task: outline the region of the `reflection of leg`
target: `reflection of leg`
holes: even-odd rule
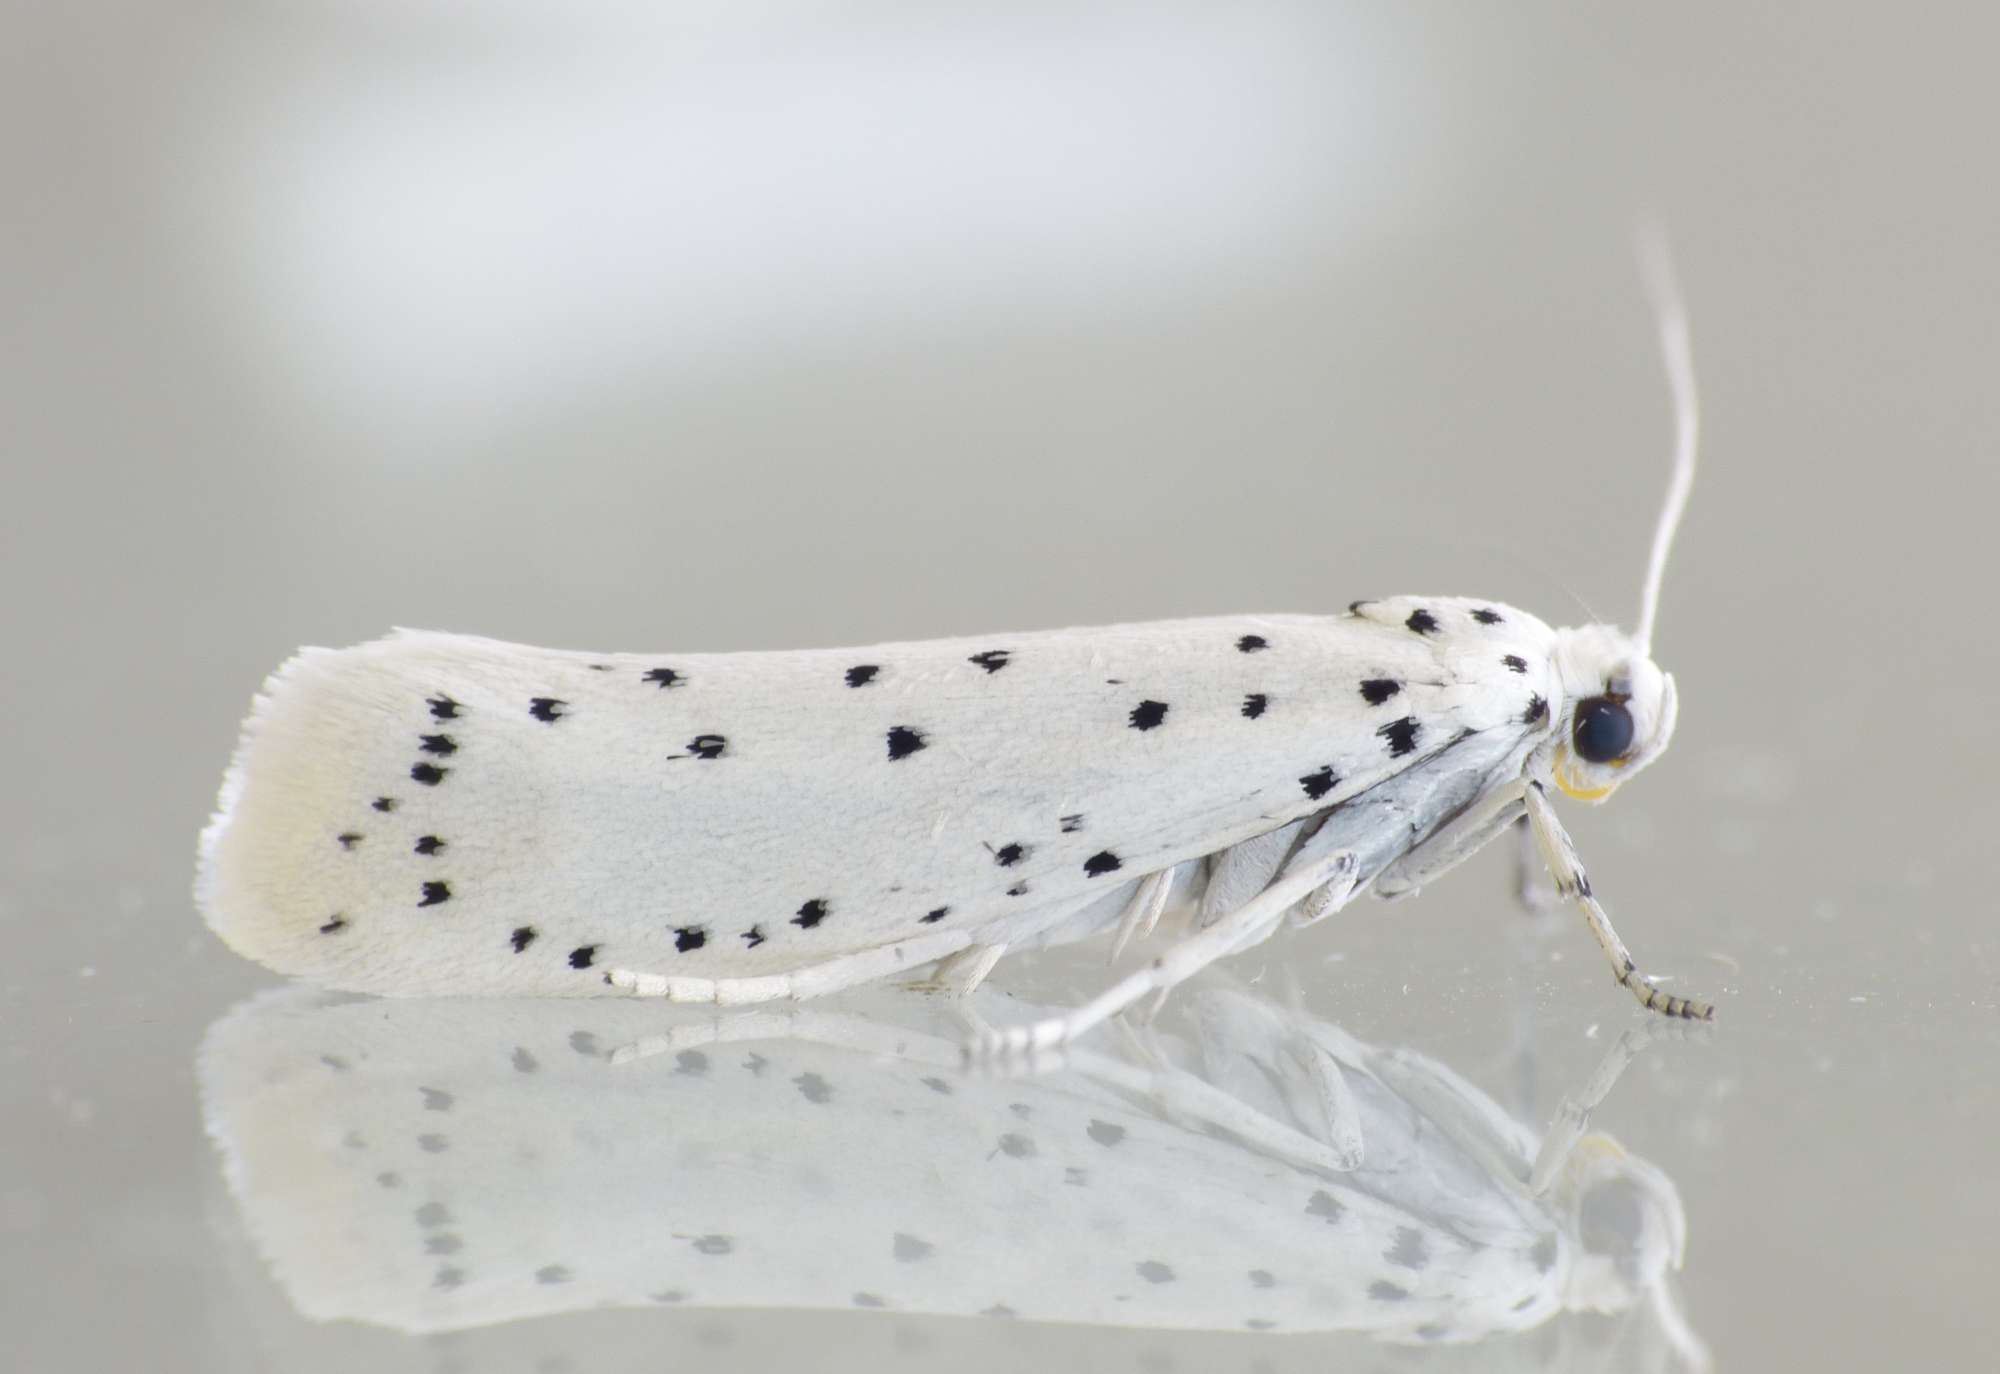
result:
[[[1661,993],[1638,969],[1593,894],[1591,886],[1571,841],[1539,784],[1530,782],[1526,790],[1527,812],[1537,844],[1556,884],[1558,894],[1576,902],[1610,964],[1616,981],[1628,990],[1643,1007],[1669,1016],[1693,1020],[1712,1020],[1715,1008],[1705,1002]]]
[[[1350,851],[1337,851],[1280,880],[1215,924],[1186,937],[1082,1007],[1065,1014],[979,1036],[967,1045],[968,1056],[977,1059],[1047,1050],[1064,1044],[1150,995],[1162,995],[1221,957],[1267,936],[1286,910],[1324,884],[1339,884],[1341,903],[1352,893],[1359,863]]]
[[[1578,1089],[1564,1096],[1545,1135],[1529,1177],[1529,1191],[1538,1197],[1546,1193],[1586,1129],[1591,1111],[1606,1097],[1623,1073],[1653,1039],[1652,1023],[1642,1023],[1642,1028],[1627,1028],[1605,1053],[1592,1073]]]

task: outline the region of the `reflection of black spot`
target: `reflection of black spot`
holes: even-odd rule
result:
[[[1387,741],[1391,757],[1400,757],[1415,750],[1420,727],[1414,717],[1404,717],[1379,727],[1375,734]]]
[[[418,1087],[423,1100],[423,1108],[428,1111],[449,1112],[454,1104],[455,1098],[451,1093],[438,1089],[426,1087]]]
[[[1409,629],[1419,634],[1427,634],[1435,632],[1438,628],[1438,623],[1428,610],[1419,609],[1412,612],[1405,623]]]
[[[444,1204],[436,1202],[428,1202],[415,1209],[413,1213],[414,1219],[419,1226],[427,1229],[450,1224],[452,1216],[449,1210]]]
[[[1408,1290],[1385,1280],[1377,1280],[1368,1288],[1368,1294],[1371,1298],[1385,1302],[1404,1301],[1410,1296]]]
[[[1268,697],[1262,693],[1254,693],[1246,696],[1240,709],[1241,715],[1246,718],[1253,719],[1259,718],[1266,710],[1268,703]]]
[[[459,704],[447,695],[441,693],[435,697],[426,699],[432,716],[436,719],[449,719],[459,717]]]
[[[1102,1146],[1109,1147],[1119,1144],[1127,1134],[1126,1128],[1117,1124],[1094,1119],[1088,1124],[1087,1135],[1094,1141]]]
[[[1007,844],[994,852],[994,860],[1000,867],[1011,867],[1025,857],[1028,852],[1027,847],[1016,842]]]
[[[1481,608],[1471,612],[1472,618],[1477,622],[1484,625],[1502,624],[1502,617],[1494,610]]]
[[[1268,647],[1268,641],[1262,636],[1247,633],[1236,641],[1236,646],[1240,652],[1249,653],[1260,651]]]
[[[1084,871],[1088,877],[1100,876],[1119,870],[1122,866],[1121,860],[1111,851],[1105,850],[1094,855],[1084,861]]]
[[[1017,1133],[1002,1134],[997,1143],[998,1150],[1014,1158],[1028,1158],[1036,1155],[1037,1149],[1032,1139]]]
[[[1172,1282],[1176,1277],[1173,1270],[1165,1263],[1155,1260],[1148,1260],[1139,1263],[1135,1268],[1140,1277],[1153,1284]]]
[[[815,1104],[824,1104],[832,1100],[833,1092],[826,1080],[818,1074],[807,1072],[791,1080],[806,1100]]]
[[[989,650],[970,656],[969,661],[983,668],[989,675],[997,672],[1008,664],[1011,650]]]
[[[935,923],[948,915],[950,910],[949,906],[942,906],[932,910],[920,918],[920,923]]]
[[[573,1273],[565,1266],[558,1264],[552,1264],[538,1269],[535,1273],[535,1280],[541,1284],[557,1284],[569,1282]]]
[[[893,1234],[892,1245],[892,1256],[899,1261],[908,1262],[917,1262],[929,1258],[935,1251],[935,1245],[929,1242],[905,1233],[898,1232]]]
[[[387,797],[378,797],[371,805],[372,809],[385,813],[391,812],[395,809],[397,804],[394,798]]]
[[[659,667],[647,671],[644,675],[644,680],[655,683],[662,691],[681,684],[684,680],[676,670],[666,667]]]
[[[1383,679],[1371,679],[1360,682],[1360,691],[1366,702],[1371,705],[1380,705],[1400,692],[1401,684],[1395,680]]]
[[[588,1057],[595,1057],[601,1054],[601,1048],[594,1033],[581,1030],[571,1032],[567,1042],[572,1050]]]
[[[791,923],[805,929],[816,927],[829,913],[828,903],[823,899],[816,898],[806,902],[799,908],[796,916],[792,919]]]
[[[1275,1329],[1277,1323],[1269,1319],[1251,1318],[1244,1321],[1247,1329],[1258,1331],[1266,1331]]]
[[[681,1076],[702,1077],[708,1074],[710,1067],[710,1062],[707,1056],[698,1050],[682,1050],[676,1056],[675,1074]]]
[[[1342,1203],[1324,1190],[1316,1190],[1310,1197],[1305,1211],[1310,1215],[1321,1217],[1329,1224],[1337,1223],[1344,1214],[1346,1209]]]
[[[879,672],[879,665],[863,664],[849,668],[845,675],[846,685],[851,688],[857,688],[872,682]]]
[[[427,762],[419,762],[410,769],[410,776],[414,781],[427,786],[436,786],[450,770],[438,767]]]
[[[1302,777],[1299,781],[1308,797],[1315,800],[1319,799],[1338,786],[1339,781],[1329,765]]]
[[[706,942],[706,930],[701,927],[676,928],[676,951],[685,953],[701,948]]]
[[[516,1047],[511,1057],[511,1065],[516,1072],[531,1073],[538,1071],[539,1063],[525,1047]]]
[[[1083,814],[1077,813],[1060,817],[1060,828],[1063,833],[1075,833],[1083,828],[1084,818]]]
[[[694,1238],[693,1247],[701,1253],[709,1255],[726,1255],[732,1252],[734,1247],[732,1238],[725,1235],[712,1234]]]
[[[909,727],[898,725],[888,730],[886,739],[889,760],[900,760],[927,747],[927,741],[921,733]]]
[[[351,850],[364,837],[356,832],[344,832],[336,837],[337,841],[344,850]]]
[[[523,952],[537,937],[535,929],[529,926],[515,928],[510,937],[513,949],[517,953]]]
[[[1275,1276],[1268,1271],[1260,1269],[1249,1270],[1248,1276],[1253,1286],[1260,1288],[1270,1288],[1275,1286],[1276,1282]]]
[[[1519,656],[1511,654],[1503,656],[1502,661],[1505,666],[1515,673],[1526,674],[1528,666],[1527,662]]]
[[[348,923],[343,915],[335,915],[326,922],[318,927],[319,933],[324,934],[333,934],[345,928]]]
[[[1391,1264],[1414,1270],[1421,1270],[1427,1267],[1431,1261],[1426,1236],[1414,1227],[1402,1226],[1397,1228],[1393,1245],[1382,1257]]]
[[[858,1292],[853,1295],[851,1302],[856,1306],[864,1308],[877,1309],[887,1306],[882,1298],[874,1294],[865,1292]]]
[[[451,1291],[462,1285],[466,1276],[464,1270],[451,1266],[439,1267],[434,1276],[432,1287]]]
[[[689,753],[700,760],[713,760],[723,755],[727,747],[726,737],[718,734],[704,734],[696,736],[687,746]]]
[[[591,671],[607,672],[612,670],[610,664],[594,663],[586,665]]]
[[[1521,719],[1523,724],[1534,724],[1542,720],[1547,715],[1547,705],[1543,697],[1539,694],[1532,694],[1528,704],[1523,713]]]
[[[748,948],[755,948],[765,942],[766,937],[762,933],[760,927],[754,926],[749,930],[741,933],[740,937],[745,941]]]
[[[422,898],[418,904],[421,908],[441,904],[450,899],[451,893],[447,882],[433,880],[422,883]]]
[[[1169,709],[1167,704],[1151,700],[1144,700],[1131,710],[1129,717],[1129,723],[1132,728],[1142,731],[1147,731],[1155,728],[1163,722]]]
[[[448,735],[436,734],[420,736],[420,750],[425,753],[440,757],[447,757],[455,753],[458,747],[455,741]]]
[[[446,842],[434,835],[427,835],[419,838],[414,845],[414,852],[420,855],[434,855],[446,846]]]
[[[935,1077],[927,1077],[919,1080],[933,1091],[942,1095],[952,1095],[954,1090],[949,1082],[941,1078]]]
[[[447,1136],[435,1133],[420,1134],[416,1139],[419,1146],[424,1152],[436,1154],[445,1152],[449,1149],[450,1143]]]
[[[1538,1273],[1547,1274],[1554,1268],[1558,1254],[1558,1245],[1555,1233],[1547,1233],[1539,1238],[1528,1254]]]
[[[582,970],[592,966],[598,946],[594,945],[588,945],[574,948],[568,956],[568,963],[572,968]]]

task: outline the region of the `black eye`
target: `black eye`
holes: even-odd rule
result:
[[[1586,700],[1577,707],[1573,719],[1573,741],[1576,754],[1592,763],[1607,763],[1622,756],[1630,747],[1634,734],[1634,725],[1629,712],[1623,704],[1608,698],[1600,697]]]

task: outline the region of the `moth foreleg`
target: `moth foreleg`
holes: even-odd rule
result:
[[[1660,992],[1638,969],[1596,898],[1573,845],[1539,783],[1530,782],[1524,793],[1534,838],[1554,880],[1558,894],[1576,902],[1612,968],[1614,978],[1646,1008],[1673,1017],[1704,1021],[1713,1019],[1713,1005]]]
[[[1338,885],[1340,902],[1351,896],[1358,873],[1358,858],[1350,850],[1333,851],[1274,884],[1213,925],[1189,935],[1085,1005],[1071,1012],[1024,1025],[990,1031],[974,1037],[967,1045],[968,1060],[1048,1051],[1067,1043],[1152,994],[1167,992],[1216,960],[1267,935],[1287,909],[1323,885]]]

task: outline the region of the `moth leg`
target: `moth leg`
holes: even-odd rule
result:
[[[1009,947],[1003,943],[972,944],[951,954],[939,961],[933,973],[927,978],[906,984],[912,988],[958,998],[969,996],[985,979]]]
[[[1115,962],[1133,936],[1143,939],[1151,935],[1165,907],[1172,884],[1175,869],[1169,868],[1150,875],[1141,881],[1121,917],[1107,961]]]
[[[1356,886],[1359,863],[1354,852],[1343,850],[1330,853],[1274,884],[1208,928],[1189,935],[1085,1005],[1062,1015],[973,1037],[966,1047],[967,1059],[977,1061],[1050,1050],[1067,1043],[1150,995],[1170,990],[1216,960],[1268,934],[1288,908],[1324,884],[1338,883],[1343,903]]]
[[[605,983],[638,996],[663,997],[671,1001],[742,1005],[786,998],[798,1000],[824,995],[904,969],[918,967],[953,954],[971,942],[971,932],[958,929],[875,947],[782,974],[740,979],[709,979],[656,974],[616,968],[605,973]]]
[[[1539,880],[1538,859],[1532,828],[1524,813],[1514,824],[1516,832],[1515,877],[1516,900],[1530,915],[1540,917],[1556,911],[1558,901]]]
[[[1575,900],[1610,964],[1616,981],[1647,1009],[1682,1019],[1712,1021],[1715,1008],[1704,1002],[1662,993],[1639,971],[1595,896],[1573,845],[1539,783],[1530,783],[1524,793],[1533,834],[1554,881],[1558,895]]]

